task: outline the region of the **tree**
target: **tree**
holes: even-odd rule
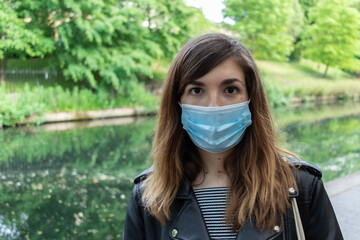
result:
[[[353,4],[349,6],[352,6],[358,10],[360,13],[360,0],[353,0]],[[357,67],[357,69],[350,71],[352,73],[357,77],[359,78],[360,76],[360,67]],[[360,45],[359,47],[356,51],[355,54],[355,58],[360,60]]]
[[[199,26],[204,29],[210,26],[203,15],[199,9],[188,6],[182,1],[176,0],[144,0],[137,2],[136,6],[143,10],[145,14],[145,24],[149,31],[149,38],[160,46],[164,57],[169,60],[171,60],[185,42],[194,36],[194,34],[199,34]],[[194,22],[197,24],[190,24]]]
[[[206,19],[200,9],[188,6],[183,1],[175,0],[140,0],[135,3],[137,7],[143,11],[145,18],[143,24],[147,28],[148,32],[147,38],[159,46],[157,57],[154,57],[152,64],[153,64],[155,71],[154,76],[155,78],[163,80],[166,74],[166,70],[169,63],[185,42],[194,37],[207,32],[216,30],[215,24]]]
[[[102,0],[56,1],[39,0],[37,5],[31,1],[24,1],[24,6],[34,12],[39,21],[49,23],[43,28],[51,27],[53,32],[57,47],[55,55],[57,59],[65,77],[74,81],[86,81],[91,88],[95,89],[111,87],[119,92],[123,92],[128,86],[130,81],[136,81],[138,75],[150,75],[151,71],[150,67],[152,56],[158,47],[150,41],[145,38],[146,34],[142,25],[143,16],[141,11],[135,7],[131,2],[111,0],[109,1]]]
[[[302,44],[304,57],[326,64],[326,68],[323,75],[326,76],[329,67],[339,67],[348,70],[356,71],[356,69],[360,69],[360,60],[355,57],[355,55],[360,48],[360,14],[356,9],[349,6],[345,0],[320,0],[317,5],[309,10],[309,19],[313,24],[309,25],[302,34]]]
[[[229,27],[239,34],[241,39],[247,47],[253,51],[255,57],[263,59],[284,60],[289,56],[293,46],[294,37],[289,32],[289,27],[294,14],[293,1],[289,0],[277,1],[279,0],[245,0],[241,1],[235,0],[225,0],[224,16],[234,20],[235,24]]]
[[[307,20],[308,20],[309,16],[309,9],[310,9],[315,6],[316,6],[317,0],[299,0],[299,2],[304,12],[304,15]]]
[[[34,19],[33,23],[43,30],[47,36],[51,36],[56,45],[56,50],[52,53],[63,73],[66,78],[73,81],[85,81],[87,85],[94,89],[104,88],[108,90],[111,88],[124,93],[127,88],[131,88],[138,79],[152,78],[152,71],[151,66],[153,61],[162,58],[169,60],[185,41],[190,38],[192,25],[187,22],[198,12],[193,8],[186,6],[182,0],[167,1],[163,0],[141,0],[137,1],[117,0],[67,0],[63,1],[57,0],[50,1],[46,0],[17,0],[17,11]]]
[[[350,7],[354,7],[356,9],[360,12],[360,0],[348,0],[348,4]]]
[[[15,11],[13,1],[0,1],[0,74],[0,83],[5,80],[6,58],[10,56],[19,58],[38,57],[44,57],[48,53],[54,50],[55,46],[51,40],[44,36],[42,31],[38,28],[30,30],[28,28],[31,19],[27,18],[23,18]]]
[[[288,28],[290,33],[294,38],[295,39],[293,43],[293,49],[289,57],[290,62],[291,61],[299,61],[301,57],[301,49],[299,45],[297,43],[301,41],[300,35],[304,27],[305,17],[305,11],[303,11],[302,7],[299,1],[298,0],[294,0],[293,3],[294,14],[292,17],[290,24]]]

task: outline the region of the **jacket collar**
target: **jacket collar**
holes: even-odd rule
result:
[[[172,207],[172,214],[175,218],[168,223],[167,231],[168,231],[170,239],[180,239],[193,240],[198,239],[205,240],[209,240],[209,235],[198,204],[189,178],[185,176],[182,181],[175,200]],[[281,236],[284,230],[284,225],[282,219],[279,222],[279,226],[274,226],[274,228],[261,231],[256,227],[255,222],[249,220],[238,232],[236,240],[241,240],[250,239],[254,240],[273,239],[282,239]],[[135,178],[134,183],[136,184],[144,180],[148,174],[152,172],[154,168],[149,168],[140,174]]]
[[[170,235],[171,239],[209,239],[209,235],[207,231],[205,223],[203,219],[201,211],[196,199],[190,180],[185,176],[176,197],[176,199],[183,203],[181,210],[176,214],[178,216],[174,220],[171,227],[170,231]],[[280,217],[278,226],[276,226],[272,229],[268,229],[264,231],[260,231],[256,226],[255,221],[247,221],[245,225],[240,229],[237,235],[237,240],[241,240],[250,239],[254,240],[273,239],[281,238],[282,233],[283,235],[284,226],[282,222],[282,218]],[[176,237],[171,236],[173,230],[175,230],[177,233]]]
[[[191,183],[188,177],[186,176],[184,176],[177,194],[176,197],[176,198],[181,199],[189,199],[191,198],[191,194],[193,190],[192,187]]]

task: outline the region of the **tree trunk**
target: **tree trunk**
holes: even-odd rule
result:
[[[0,59],[0,85],[5,81],[5,77],[6,63],[6,58],[5,55],[3,59]],[[4,33],[0,35],[0,38],[2,41],[5,40],[5,35]]]
[[[250,51],[253,55],[255,51],[255,49],[256,45],[255,47],[256,41],[255,35],[252,35],[251,37],[252,41],[252,45]]]
[[[328,77],[327,76],[327,74],[329,66],[327,63],[325,71],[323,75],[324,78]]]
[[[0,86],[5,80],[5,78],[6,74],[5,76],[6,66],[6,59],[5,57],[2,59],[0,59]]]

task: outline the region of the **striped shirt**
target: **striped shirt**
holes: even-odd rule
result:
[[[232,231],[231,226],[227,225],[225,219],[226,206],[227,206],[226,198],[229,193],[229,188],[224,187],[220,188],[215,188],[193,189],[203,216],[210,238],[215,240],[222,239],[230,240],[231,239],[236,239],[237,233]]]

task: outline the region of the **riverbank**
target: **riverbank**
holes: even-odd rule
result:
[[[304,103],[319,103],[324,104],[333,103],[339,101],[360,101],[360,79],[338,69],[330,68],[327,78],[323,76],[323,71],[326,66],[302,58],[301,62],[283,63],[268,61],[257,61],[259,69],[266,86],[271,105],[275,107],[280,106],[298,106]]]
[[[35,114],[28,116],[22,120],[18,121],[15,125],[19,126],[31,124],[43,124],[63,122],[80,121],[103,119],[116,118],[129,117],[144,116],[156,114],[158,107],[157,101],[153,101],[155,106],[151,106],[151,110],[145,107],[132,107],[114,108],[101,110],[77,111],[69,111],[49,112],[41,114]],[[270,97],[274,95],[273,89],[269,91],[270,99],[269,98],[271,104],[275,110],[284,107],[288,109],[299,108],[305,106],[325,105],[348,102],[360,103],[360,89],[359,94],[351,95],[351,97],[346,100],[340,95],[322,95],[318,96],[314,95],[300,97],[298,96],[288,96],[286,100],[286,104],[280,105],[272,103],[276,97]],[[157,98],[161,93],[161,87],[157,86],[157,88],[151,90],[156,93]]]
[[[48,113],[41,116],[34,115],[27,118],[16,126],[22,126],[38,124],[46,125],[49,130],[65,130],[82,125],[89,127],[103,125],[120,125],[132,122],[134,118],[156,115],[156,111],[147,111],[144,107],[132,108],[129,107],[125,108],[120,108],[92,111],[66,112]],[[360,114],[360,101],[346,102],[335,104],[337,101],[332,101],[318,100],[320,101],[308,102],[300,102],[296,101],[291,107],[274,108],[274,119],[277,124],[278,125],[282,126],[299,123],[305,123],[314,121],[314,110],[316,113],[315,121],[320,121],[335,117],[338,118]],[[331,111],[327,109],[331,107]]]
[[[127,108],[119,108],[102,110],[92,111],[81,111],[73,113],[69,112],[46,113],[42,116],[38,116],[34,115],[26,118],[24,121],[19,123],[19,125],[23,125],[36,123],[40,121],[42,124],[62,122],[80,121],[91,120],[104,119],[117,118],[132,117],[149,115],[152,113],[147,111],[143,107],[135,108],[125,107]]]
[[[74,88],[70,90],[59,85],[55,87],[31,86],[27,85],[18,92],[10,92],[3,83],[0,88],[0,127],[13,127],[31,124],[43,124],[59,122],[78,121],[124,117],[142,116],[156,113],[162,91],[160,81],[147,85],[140,84],[132,87],[133,91],[129,91],[130,95],[111,96],[104,92],[95,93],[87,89]],[[275,109],[284,107],[289,108],[297,108],[309,105],[326,105],[345,101],[360,102],[360,80],[344,72],[334,69],[329,69],[329,75],[326,79],[320,74],[321,70],[316,64],[307,60],[303,60],[297,63],[283,63],[267,61],[257,61],[263,79],[265,83],[270,105]],[[133,106],[144,106],[142,107],[131,107]]]

